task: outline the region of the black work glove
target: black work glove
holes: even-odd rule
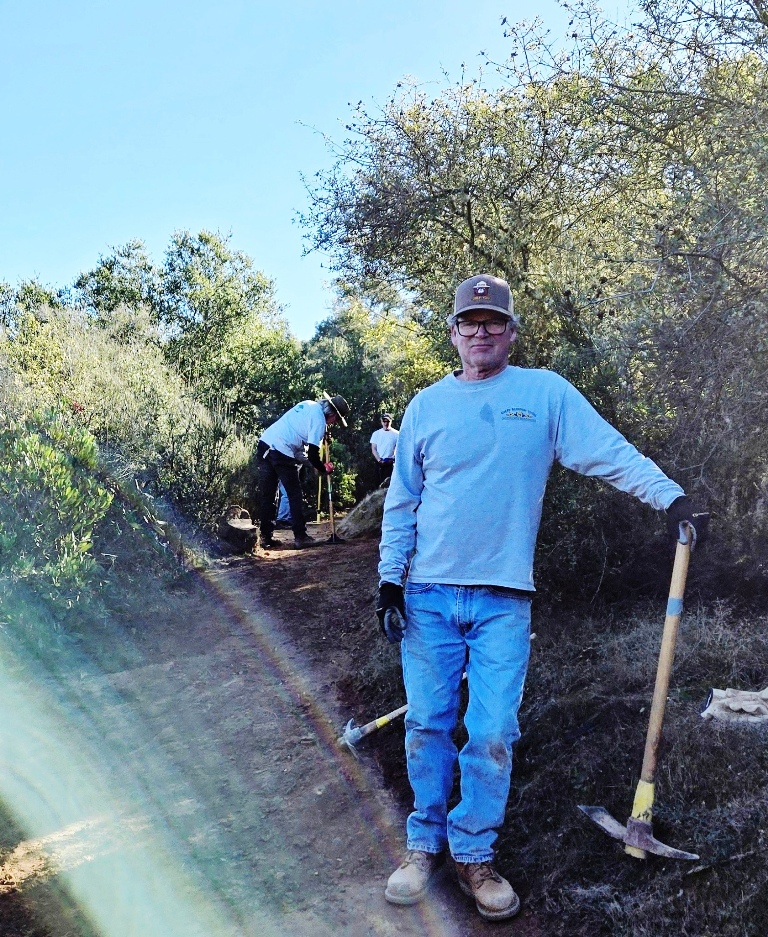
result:
[[[680,535],[679,526],[681,522],[688,522],[692,529],[692,548],[705,542],[708,534],[709,513],[696,513],[691,499],[686,496],[680,496],[666,509],[668,537],[674,542],[679,541]]]
[[[399,643],[404,636],[406,625],[404,603],[404,595],[402,586],[387,582],[383,582],[380,587],[376,612],[382,631],[390,643],[395,644]]]

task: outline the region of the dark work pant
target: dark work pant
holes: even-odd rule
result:
[[[394,465],[394,459],[390,460],[383,460],[378,463],[379,475],[379,485],[386,479],[391,477]]]
[[[304,517],[302,493],[299,477],[301,465],[291,458],[275,450],[270,450],[265,443],[259,442],[257,448],[257,459],[259,467],[260,485],[260,532],[262,537],[269,538],[274,530],[275,522],[275,494],[281,481],[288,497],[294,536],[304,536],[306,532],[306,522]]]

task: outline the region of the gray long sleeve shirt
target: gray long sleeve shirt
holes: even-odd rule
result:
[[[398,440],[398,456],[385,502],[379,565],[380,580],[401,584],[407,572],[411,581],[466,585],[495,585],[533,591],[533,557],[547,478],[554,460],[583,475],[596,476],[662,511],[685,492],[614,429],[568,381],[553,372],[508,366],[502,373],[482,381],[461,381],[452,374],[417,394],[405,411]]]

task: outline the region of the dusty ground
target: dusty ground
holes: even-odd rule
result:
[[[288,937],[423,935],[539,934],[536,922],[524,912],[516,921],[490,925],[479,919],[471,902],[457,892],[449,866],[440,876],[429,901],[413,908],[394,908],[383,900],[383,885],[403,849],[403,786],[384,781],[368,744],[358,762],[335,741],[350,716],[362,723],[378,713],[359,711],[349,678],[369,635],[372,649],[384,654],[373,615],[377,546],[372,542],[352,542],[305,551],[273,551],[255,556],[221,555],[153,608],[130,634],[90,635],[78,649],[79,657],[53,667],[19,657],[14,673],[22,673],[31,709],[15,750],[12,726],[5,741],[19,779],[17,816],[28,837],[21,843],[6,831],[0,855],[5,895],[0,901],[0,935],[104,935],[284,935]],[[323,538],[328,530],[316,526],[311,533]],[[28,720],[35,722],[31,745]]]
[[[348,718],[363,723],[403,702],[397,650],[382,639],[374,615],[377,544],[371,541],[241,556],[207,542],[211,560],[203,570],[184,572],[159,558],[158,542],[137,535],[117,562],[110,615],[82,617],[80,633],[65,632],[42,620],[25,638],[21,628],[0,630],[0,937],[475,937],[486,934],[573,937],[680,935],[699,937],[765,937],[764,833],[766,821],[764,737],[702,727],[698,702],[712,685],[765,686],[765,617],[732,622],[726,609],[684,619],[667,715],[654,829],[661,839],[699,852],[703,859],[693,870],[670,860],[637,865],[575,809],[578,803],[602,804],[620,818],[629,810],[642,754],[663,606],[638,616],[618,612],[599,620],[583,612],[560,617],[539,609],[507,824],[499,837],[499,866],[521,893],[523,913],[511,922],[485,923],[456,887],[449,863],[426,902],[411,909],[388,906],[382,885],[401,855],[408,798],[400,719],[360,744],[360,762],[336,744]]]

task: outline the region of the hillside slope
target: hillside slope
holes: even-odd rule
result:
[[[349,717],[360,724],[403,703],[398,651],[382,640],[375,619],[377,543],[364,539],[312,550],[233,556],[221,545],[206,544],[208,565],[174,575],[134,565],[121,578],[120,613],[100,621],[83,619],[77,633],[45,643],[2,633],[7,720],[2,730],[6,759],[2,848],[4,933],[40,937],[74,934],[192,933],[312,935],[454,934],[472,937],[489,929],[455,888],[450,867],[437,883],[430,902],[416,909],[395,909],[384,902],[381,889],[403,846],[403,819],[409,805],[400,719],[361,743],[361,764],[335,743]],[[762,937],[768,930],[764,852],[768,813],[766,731],[725,728],[699,719],[699,711],[711,685],[760,689],[768,683],[768,634],[765,617],[732,614],[726,607],[690,610],[684,617],[662,746],[654,830],[665,842],[701,853],[700,863],[630,859],[576,810],[577,803],[601,803],[622,821],[629,813],[641,757],[664,609],[653,605],[579,614],[546,609],[541,599],[534,607],[535,639],[507,819],[499,841],[498,864],[522,894],[523,914],[503,930],[517,935],[614,935],[618,937]]]

